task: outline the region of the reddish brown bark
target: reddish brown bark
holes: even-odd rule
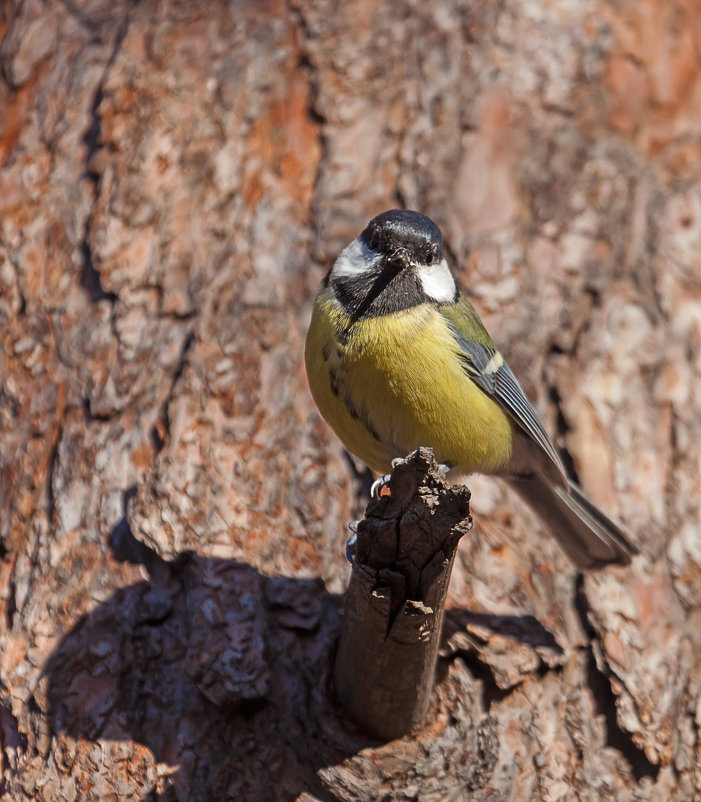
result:
[[[694,0],[445,3],[279,2],[197,3],[33,0],[0,8],[0,776],[8,799],[465,799],[697,799],[701,795],[700,574],[701,179],[699,173],[700,22]],[[471,479],[474,530],[458,549],[448,601],[447,637],[430,719],[416,735],[381,744],[359,736],[332,705],[328,684],[348,570],[343,551],[347,521],[359,516],[368,479],[321,421],[307,390],[301,355],[312,298],[332,259],[375,213],[401,204],[426,212],[440,224],[455,272],[592,498],[633,531],[644,552],[631,566],[580,577],[521,504],[490,479]]]

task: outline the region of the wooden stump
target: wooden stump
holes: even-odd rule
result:
[[[459,540],[473,526],[469,510],[470,491],[464,486],[449,487],[429,448],[420,448],[394,470],[388,483],[390,494],[369,501],[364,519],[359,523],[352,575],[346,595],[344,619],[335,666],[336,690],[346,711],[366,732],[383,738],[400,737],[423,723],[429,709],[448,587],[454,556]]]

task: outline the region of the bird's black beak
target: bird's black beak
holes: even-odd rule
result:
[[[392,253],[388,259],[388,264],[395,268],[397,272],[409,266],[410,262],[409,254],[405,248],[399,247]]]
[[[410,266],[410,258],[408,252],[405,248],[400,247],[386,257],[364,299],[351,316],[347,330],[360,318],[364,315],[378,297],[404,268]]]

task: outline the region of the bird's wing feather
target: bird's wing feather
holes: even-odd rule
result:
[[[488,335],[475,311],[466,299],[462,296],[456,305],[441,308],[441,312],[446,318],[453,332],[458,350],[458,355],[468,376],[510,416],[531,441],[537,444],[566,482],[566,472],[556,449],[546,432],[538,416],[523,391],[517,379]]]

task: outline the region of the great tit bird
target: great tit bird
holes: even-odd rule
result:
[[[411,210],[391,210],[378,215],[342,252],[324,280],[315,303],[306,341],[305,358],[311,393],[321,413],[350,451],[377,472],[387,472],[394,458],[401,458],[419,446],[431,446],[438,461],[462,475],[478,472],[502,476],[544,520],[573,562],[583,570],[613,563],[628,564],[637,550],[618,526],[585,497],[579,487],[568,479],[562,460],[516,378],[493,343],[472,305],[459,291],[443,254],[441,231],[430,218]]]

